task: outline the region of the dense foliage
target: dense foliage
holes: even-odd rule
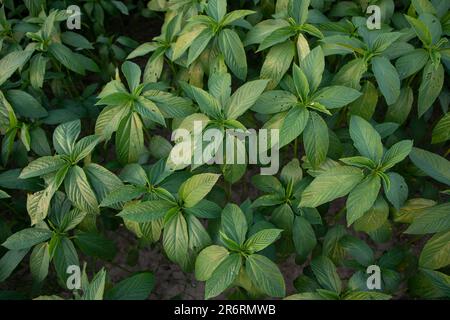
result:
[[[111,279],[109,269],[133,266],[137,260],[129,257],[155,247],[169,260],[204,284],[204,298],[222,297],[248,299],[271,297],[294,299],[347,299],[450,298],[450,284],[450,149],[449,76],[450,70],[450,2],[446,0],[237,0],[154,0],[150,1],[62,0],[2,0],[0,11],[0,131],[1,137],[0,186],[0,298],[147,299],[159,280],[150,268]],[[272,176],[260,173],[264,161],[251,162],[247,144],[227,130],[278,129],[280,171]],[[175,129],[183,129],[193,136],[195,124],[200,124],[200,133],[214,128],[224,135],[207,147],[202,163],[177,163],[172,160],[184,138],[170,136]],[[210,163],[228,138],[237,142],[234,156],[243,155],[246,163]],[[123,248],[119,234],[134,238],[136,245]],[[379,9],[380,27],[371,28],[377,21],[366,8]],[[376,288],[368,285],[378,274],[381,278]],[[70,4],[79,6],[80,16],[69,10]],[[205,141],[196,142],[192,148],[207,146]],[[71,27],[78,18],[81,28]],[[80,266],[80,279],[73,278]],[[264,145],[259,153],[275,145]]]

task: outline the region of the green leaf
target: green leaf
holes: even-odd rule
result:
[[[273,243],[279,238],[282,231],[284,230],[278,229],[264,229],[254,234],[248,239],[244,242],[244,247],[252,253],[257,252],[262,250]]]
[[[410,153],[409,156],[411,160],[417,167],[423,171],[428,175],[434,179],[445,184],[450,185],[450,161],[438,155],[425,150],[414,147]]]
[[[152,83],[158,81],[162,73],[164,66],[164,55],[166,51],[167,50],[163,47],[159,47],[151,56],[147,62],[147,63],[144,70],[143,79],[143,83]]]
[[[206,13],[211,17],[217,22],[219,22],[225,15],[227,11],[227,1],[225,0],[210,0],[207,5],[206,8]]]
[[[271,90],[273,91],[268,91],[261,94],[256,102],[251,109],[257,113],[266,114],[272,114],[285,111],[297,104],[298,100],[296,96],[287,91],[279,90]]]
[[[97,105],[108,105],[113,106],[126,105],[132,102],[132,97],[129,93],[125,92],[115,92],[102,97],[97,103]]]
[[[275,225],[285,230],[287,234],[290,230],[291,232],[294,221],[294,213],[291,207],[286,203],[279,202],[282,203],[274,209],[272,213],[271,220]]]
[[[266,257],[258,254],[252,254],[245,260],[246,268],[245,270],[252,282],[256,287],[269,296],[274,297],[284,297],[286,292],[284,278],[276,264]]]
[[[310,48],[309,44],[307,40],[303,34],[299,34],[298,37],[296,44],[297,53],[299,57],[299,62],[303,60],[309,53],[310,52]]]
[[[166,221],[164,226],[163,243],[164,250],[170,260],[179,264],[184,268],[188,261],[188,250],[189,238],[186,220],[182,214],[178,212],[173,212],[175,213],[168,217]]]
[[[106,272],[103,267],[94,277],[85,290],[84,289],[83,295],[81,299],[84,300],[103,300],[103,296],[104,292],[106,277]]]
[[[109,106],[104,108],[97,118],[95,128],[95,134],[101,136],[105,140],[109,140],[113,132],[117,130],[121,121],[129,112],[129,108],[125,106]]]
[[[53,261],[59,278],[65,283],[69,275],[67,272],[67,268],[70,266],[79,266],[79,261],[77,253],[72,241],[65,237],[60,238],[58,237],[58,241],[54,252]]]
[[[239,37],[235,31],[228,29],[224,29],[219,33],[218,42],[220,50],[224,57],[226,63],[234,75],[240,79],[245,81],[247,74],[247,63],[245,51],[242,43]]]
[[[29,178],[43,176],[50,173],[57,171],[63,167],[67,162],[59,156],[45,156],[37,159],[29,163],[22,171],[19,177],[21,179],[27,179]]]
[[[292,107],[283,118],[279,134],[279,148],[283,147],[292,141],[296,138],[302,133],[308,122],[309,116],[309,112],[305,108],[297,107]],[[276,125],[275,127],[267,127],[267,129],[277,129]]]
[[[245,83],[242,87],[241,85],[232,96],[230,101],[225,108],[225,115],[227,119],[236,119],[243,114],[250,108],[252,107],[263,92],[268,82],[267,80],[256,80]]]
[[[308,97],[310,93],[310,90],[307,78],[303,71],[295,64],[294,63],[293,70],[293,78],[295,87],[297,94],[301,99],[301,101],[307,101]]]
[[[135,104],[135,109],[142,117],[147,118],[165,127],[166,125],[163,114],[161,112],[157,106],[154,102],[141,96],[142,97],[139,97]]]
[[[105,299],[110,300],[146,300],[153,289],[155,284],[155,279],[153,273],[147,272],[142,272],[129,277],[123,280],[116,284],[113,288],[106,292]]]
[[[412,0],[411,3],[418,14],[429,13],[436,15],[437,14],[436,10],[431,2],[427,0]]]
[[[447,296],[450,295],[450,276],[444,273],[436,271],[426,269],[422,269],[422,270],[431,281],[434,287],[438,288],[440,290],[439,291],[443,292],[443,296]]]
[[[222,114],[222,107],[219,101],[209,93],[202,89],[198,88],[194,86],[190,86],[195,99],[201,111],[205,114],[211,117],[216,119],[220,119]]]
[[[323,71],[324,71],[325,63],[323,52],[320,46],[318,46],[311,51],[300,63],[300,67],[306,76],[308,80],[309,86],[311,92],[315,92],[321,83]]]
[[[11,250],[21,250],[30,248],[35,245],[39,243],[44,242],[49,239],[52,235],[51,231],[47,229],[37,228],[28,228],[17,232],[9,237],[7,239],[2,245],[7,248]]]
[[[359,156],[353,156],[355,157],[342,158],[338,159],[345,164],[358,167],[361,168],[374,169],[378,166],[377,165],[374,161],[365,157]]]
[[[325,256],[320,256],[311,261],[311,267],[314,274],[317,280],[322,287],[328,290],[334,291],[339,294],[341,291],[342,286],[341,281],[338,274],[335,266],[331,260]]]
[[[155,51],[158,47],[159,49],[159,44],[155,42],[147,42],[140,45],[129,54],[126,59],[132,59],[138,57],[140,57],[146,55],[151,52]]]
[[[66,44],[73,47],[81,49],[94,49],[94,48],[90,42],[83,36],[77,33],[71,31],[68,31],[61,33],[61,40]]]
[[[282,185],[278,179],[273,176],[263,175],[255,175],[251,177],[252,181],[252,182],[255,186],[255,187],[264,192],[269,193],[275,193],[284,194],[284,189]]]
[[[222,211],[221,222],[221,229],[226,236],[235,242],[239,245],[243,244],[245,240],[247,231],[247,221],[243,212],[237,205],[229,203]]]
[[[305,147],[306,155],[313,168],[317,168],[325,159],[328,151],[329,143],[328,129],[327,125],[323,119],[315,112],[310,112],[310,115],[308,123],[304,131],[304,143]]]
[[[115,174],[103,167],[97,164],[93,163],[89,163],[83,167],[90,184],[94,190],[96,195],[99,202],[103,201],[107,194],[116,189],[123,186],[122,182]]]
[[[101,139],[99,136],[94,135],[90,135],[85,137],[81,139],[76,143],[74,147],[71,155],[73,159],[74,162],[76,163],[80,161],[89,155],[94,149],[97,146]]]
[[[14,141],[18,130],[17,128],[13,128],[13,129],[8,131],[3,139],[1,147],[2,148],[1,153],[1,159],[3,163],[3,165],[7,165],[9,158],[13,151],[14,147]]]
[[[17,126],[17,118],[14,111],[12,107],[2,92],[0,92],[0,129],[5,131],[16,126]]]
[[[189,65],[196,60],[205,49],[214,35],[213,31],[209,28],[205,28],[195,39],[190,46],[188,53],[187,65]]]
[[[443,268],[450,264],[450,231],[435,234],[431,239],[427,241],[427,242],[423,248],[419,258],[419,265],[420,267],[434,270]]]
[[[2,190],[0,190],[0,199],[3,199],[11,197],[7,194],[7,193]]]
[[[32,275],[34,281],[38,283],[42,282],[47,276],[49,267],[50,260],[49,247],[48,243],[42,243],[35,246],[31,254],[30,259],[30,271]]]
[[[421,41],[426,45],[430,45],[432,40],[430,32],[425,24],[420,20],[407,15],[405,15],[405,17],[408,22],[411,26]]]
[[[364,213],[372,207],[378,196],[380,190],[381,184],[379,175],[371,175],[367,177],[360,183],[350,192],[346,202],[347,212],[347,225],[349,226],[358,219],[364,215]]]
[[[296,0],[292,0],[290,1],[289,2],[289,6],[288,11],[290,16],[295,19],[296,23],[300,25],[304,24],[307,20],[308,16],[308,8],[310,4],[310,0],[302,0],[294,1]]]
[[[0,60],[0,70],[2,70],[0,77],[0,85],[2,85],[17,69],[22,67],[26,63],[33,53],[33,50],[26,50],[24,51],[15,51],[11,52],[5,56]]]
[[[122,14],[127,15],[129,14],[128,8],[127,7],[122,1],[112,0],[111,2]]]
[[[213,273],[222,261],[223,261],[227,258],[229,254],[227,250],[223,247],[216,245],[212,245],[202,250],[199,254],[196,260],[195,265],[195,278],[199,281],[206,281],[211,277]]]
[[[285,165],[282,169],[280,175],[280,179],[283,183],[288,189],[295,186],[298,182],[302,179],[303,175],[302,169],[301,169],[299,160],[296,158],[294,158]]]
[[[130,204],[124,207],[124,209],[117,215],[125,219],[139,223],[153,221],[164,217],[170,208],[174,207],[175,205],[165,200],[153,200],[151,201],[146,201],[135,203]]]
[[[74,208],[64,215],[63,219],[62,220],[58,226],[58,229],[63,231],[65,232],[69,231],[73,229],[82,222],[87,215],[87,212],[83,212],[76,208]]]
[[[383,57],[374,57],[372,60],[372,70],[374,74],[377,81],[378,86],[381,92],[385,98],[388,105],[395,103],[398,98],[400,94],[400,79],[397,71],[387,58]]]
[[[394,172],[389,172],[391,173],[387,173],[390,183],[389,189],[385,184],[384,187],[385,194],[390,203],[398,210],[404,203],[408,197],[408,186],[402,176]]]
[[[46,40],[50,38],[54,29],[57,15],[57,11],[51,11],[48,16],[44,19],[41,31],[41,34],[42,38]]]
[[[443,32],[441,23],[439,19],[436,15],[436,14],[427,13],[423,13],[419,15],[419,20],[425,24],[429,31],[431,36],[431,41],[433,45],[436,45],[440,40],[443,35]],[[433,56],[432,59],[434,59]]]
[[[22,127],[20,131],[20,138],[22,143],[27,151],[30,151],[30,142],[31,144],[30,138],[31,140],[29,132],[28,125],[24,124],[22,124]]]
[[[371,124],[362,118],[358,116],[352,116],[350,120],[350,126],[349,131],[355,147],[360,153],[362,155],[372,160],[376,163],[380,162],[383,155],[383,147],[380,136],[377,131],[373,128]]]
[[[289,24],[286,20],[280,19],[266,19],[268,20],[263,20],[255,25],[255,26],[247,32],[246,38],[244,42],[245,46],[253,44],[261,43],[262,41],[276,30],[285,27],[289,26]]]
[[[259,46],[257,50],[257,52],[259,52],[271,47],[275,46],[275,45],[287,42],[287,41],[290,37],[294,36],[296,32],[295,32],[291,26],[287,26],[285,27],[277,28],[266,37],[264,39]]]
[[[362,88],[362,95],[355,100],[351,103],[350,103],[348,107],[350,114],[359,116],[367,120],[369,120],[373,115],[375,111],[377,105],[378,99],[378,92],[375,86],[369,81],[365,81]]]
[[[312,99],[316,102],[318,102],[326,107],[330,109],[340,108],[352,102],[362,95],[360,92],[354,89],[348,87],[340,86],[329,86],[331,87],[326,87],[320,90],[316,94]]]
[[[189,239],[189,248],[192,252],[197,253],[201,250],[212,243],[211,238],[201,221],[193,215],[186,215],[186,220],[188,229]]]
[[[263,206],[272,206],[276,205],[281,204],[284,202],[283,196],[279,194],[270,194],[266,195],[263,195],[254,200],[253,204],[252,202],[252,207],[255,208]]]
[[[320,205],[346,195],[362,180],[364,176],[362,170],[354,167],[346,166],[337,166],[328,170],[316,177],[313,181],[303,192],[301,198],[300,207],[316,207]]]
[[[297,253],[302,259],[306,259],[307,257],[312,251],[315,247],[317,242],[315,234],[313,229],[310,223],[305,218],[300,216],[295,216],[294,223],[292,229],[292,235],[295,248]]]
[[[180,197],[184,202],[184,206],[189,208],[194,206],[208,194],[216,183],[220,176],[221,175],[209,173],[205,173],[203,174],[199,174],[192,177],[185,181],[180,187],[178,193]]]
[[[411,234],[423,234],[434,233],[443,231],[447,231],[450,227],[450,203],[446,203],[444,204],[438,205],[431,207],[426,208],[422,210],[420,215],[414,219],[412,223],[404,233]]]
[[[385,121],[394,122],[401,124],[406,121],[411,110],[414,98],[412,88],[408,86],[402,88],[399,97],[395,103],[389,106],[387,112]]]
[[[24,117],[31,118],[39,118],[46,117],[48,114],[47,110],[42,106],[40,102],[27,92],[19,90],[8,90],[6,93],[6,97],[13,107],[16,112],[20,115]]]
[[[149,150],[153,157],[157,159],[162,159],[168,157],[172,148],[172,146],[170,142],[163,137],[159,136],[153,136],[151,140],[150,141]]]
[[[2,282],[8,278],[14,270],[19,264],[25,256],[28,253],[29,249],[25,249],[23,250],[12,250],[8,251],[4,254],[0,260],[0,282]]]
[[[392,296],[384,293],[378,292],[359,291],[356,291],[352,292],[348,292],[348,293],[344,295],[343,299],[346,300],[388,300],[392,299]]]
[[[137,161],[144,150],[143,124],[138,114],[135,113],[131,113],[121,121],[116,134],[116,152],[119,159],[122,163],[131,163]]]
[[[127,61],[122,64],[121,69],[127,81],[130,92],[134,92],[140,83],[141,74],[141,70],[139,66],[133,62]]]
[[[185,208],[185,212],[193,215],[199,218],[203,218],[214,219],[220,217],[220,214],[222,210],[217,204],[211,201],[204,199],[203,199],[194,206],[190,208]]]
[[[412,149],[413,145],[413,141],[411,140],[401,140],[403,141],[398,142],[391,147],[384,155],[382,161],[383,167],[382,165],[383,170],[387,170],[387,169],[391,168],[398,163],[408,156]]]
[[[100,205],[101,206],[107,207],[124,202],[126,202],[138,198],[146,192],[146,188],[132,185],[125,185],[114,190],[106,195],[101,202]]]
[[[393,43],[399,39],[402,35],[400,32],[388,32],[384,33],[380,33],[374,40],[371,46],[371,50],[376,53],[381,53],[390,47]]]
[[[421,84],[419,88],[418,101],[418,116],[421,117],[433,104],[439,95],[442,89],[444,82],[444,69],[441,63],[436,67],[430,60],[425,67],[423,71]]]
[[[434,144],[444,142],[450,139],[450,112],[447,112],[439,121],[435,126],[433,129],[432,134],[432,144]]]
[[[371,232],[376,230],[382,227],[386,221],[388,217],[389,213],[389,207],[386,201],[384,200],[382,195],[379,195],[377,199],[373,205],[369,210],[365,212],[363,216],[356,220],[353,226],[353,228],[357,231]]]
[[[241,19],[246,16],[256,13],[255,11],[249,10],[236,10],[229,13],[224,16],[221,22],[222,25],[228,25],[237,20]]]
[[[368,266],[372,264],[374,260],[374,253],[367,243],[358,238],[351,236],[344,236],[340,241],[340,243],[343,247],[349,254],[352,257],[359,263],[363,266]]]
[[[215,297],[221,293],[229,287],[237,277],[242,264],[242,257],[238,254],[234,253],[226,257],[218,266],[213,272],[211,277],[206,281],[205,288],[205,299],[209,299]]]
[[[76,121],[67,122],[60,125],[56,128],[53,134],[53,144],[55,149],[58,154],[63,155],[70,155],[74,147],[76,141],[81,131],[81,124],[80,120],[74,120]]]
[[[44,219],[47,215],[49,208],[51,199],[56,191],[56,186],[54,181],[46,189],[36,192],[32,194],[28,194],[27,199],[27,205],[26,203],[28,213],[31,219],[31,224],[34,225],[38,223]],[[68,167],[65,167],[66,171]]]
[[[405,79],[410,76],[418,72],[425,66],[429,59],[429,54],[425,49],[416,49],[404,55],[397,59],[395,65],[401,80]]]
[[[205,30],[205,27],[199,26],[191,30],[190,30],[179,35],[175,43],[172,44],[173,53],[172,54],[172,60],[176,60],[180,58],[192,44],[195,39]]]
[[[320,29],[311,24],[305,23],[307,24],[302,25],[302,30],[309,34],[310,35],[315,37],[319,39],[322,39],[324,36]]]
[[[398,210],[394,211],[394,222],[411,223],[419,215],[421,214],[423,209],[436,205],[436,201],[428,199],[422,198],[413,198],[406,201],[404,205]]]
[[[264,60],[264,62],[261,68],[260,77],[262,79],[271,79],[266,89],[274,89],[278,84],[290,67],[293,59],[295,55],[295,44],[291,41],[286,41],[270,48],[270,49]]]
[[[94,213],[98,213],[98,203],[95,194],[92,189],[88,181],[85,173],[82,168],[78,166],[74,166],[70,168],[64,181],[64,185],[66,193],[68,197],[73,203],[77,207],[81,210]]]
[[[282,300],[322,300],[326,300],[325,298],[318,293],[314,292],[302,292],[304,293],[294,294],[286,297]]]
[[[49,53],[64,66],[68,69],[82,75],[86,74],[85,73],[85,69],[80,62],[80,59],[76,55],[76,54],[63,44],[55,42],[52,42],[48,48]]]
[[[350,61],[343,66],[336,74],[333,79],[333,83],[337,85],[341,85],[349,87],[356,89],[360,89],[360,81],[363,75],[367,70],[367,65],[366,61],[362,58],[358,58]]]
[[[77,232],[74,239],[75,244],[79,247],[84,254],[95,257],[105,260],[112,260],[116,253],[116,248],[114,242],[106,238],[100,234],[89,232]]]
[[[226,106],[231,94],[231,85],[232,79],[230,73],[220,72],[215,72],[210,75],[208,82],[208,88],[210,93],[214,97],[219,101],[221,105]]]

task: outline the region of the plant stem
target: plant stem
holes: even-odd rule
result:
[[[294,142],[294,157],[297,158],[298,152],[298,138],[296,138]]]

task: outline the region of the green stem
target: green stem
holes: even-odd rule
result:
[[[232,190],[232,184],[226,181],[225,182],[225,190],[227,201],[230,201],[231,200]]]
[[[294,142],[294,157],[297,158],[298,152],[298,138],[296,138]]]

